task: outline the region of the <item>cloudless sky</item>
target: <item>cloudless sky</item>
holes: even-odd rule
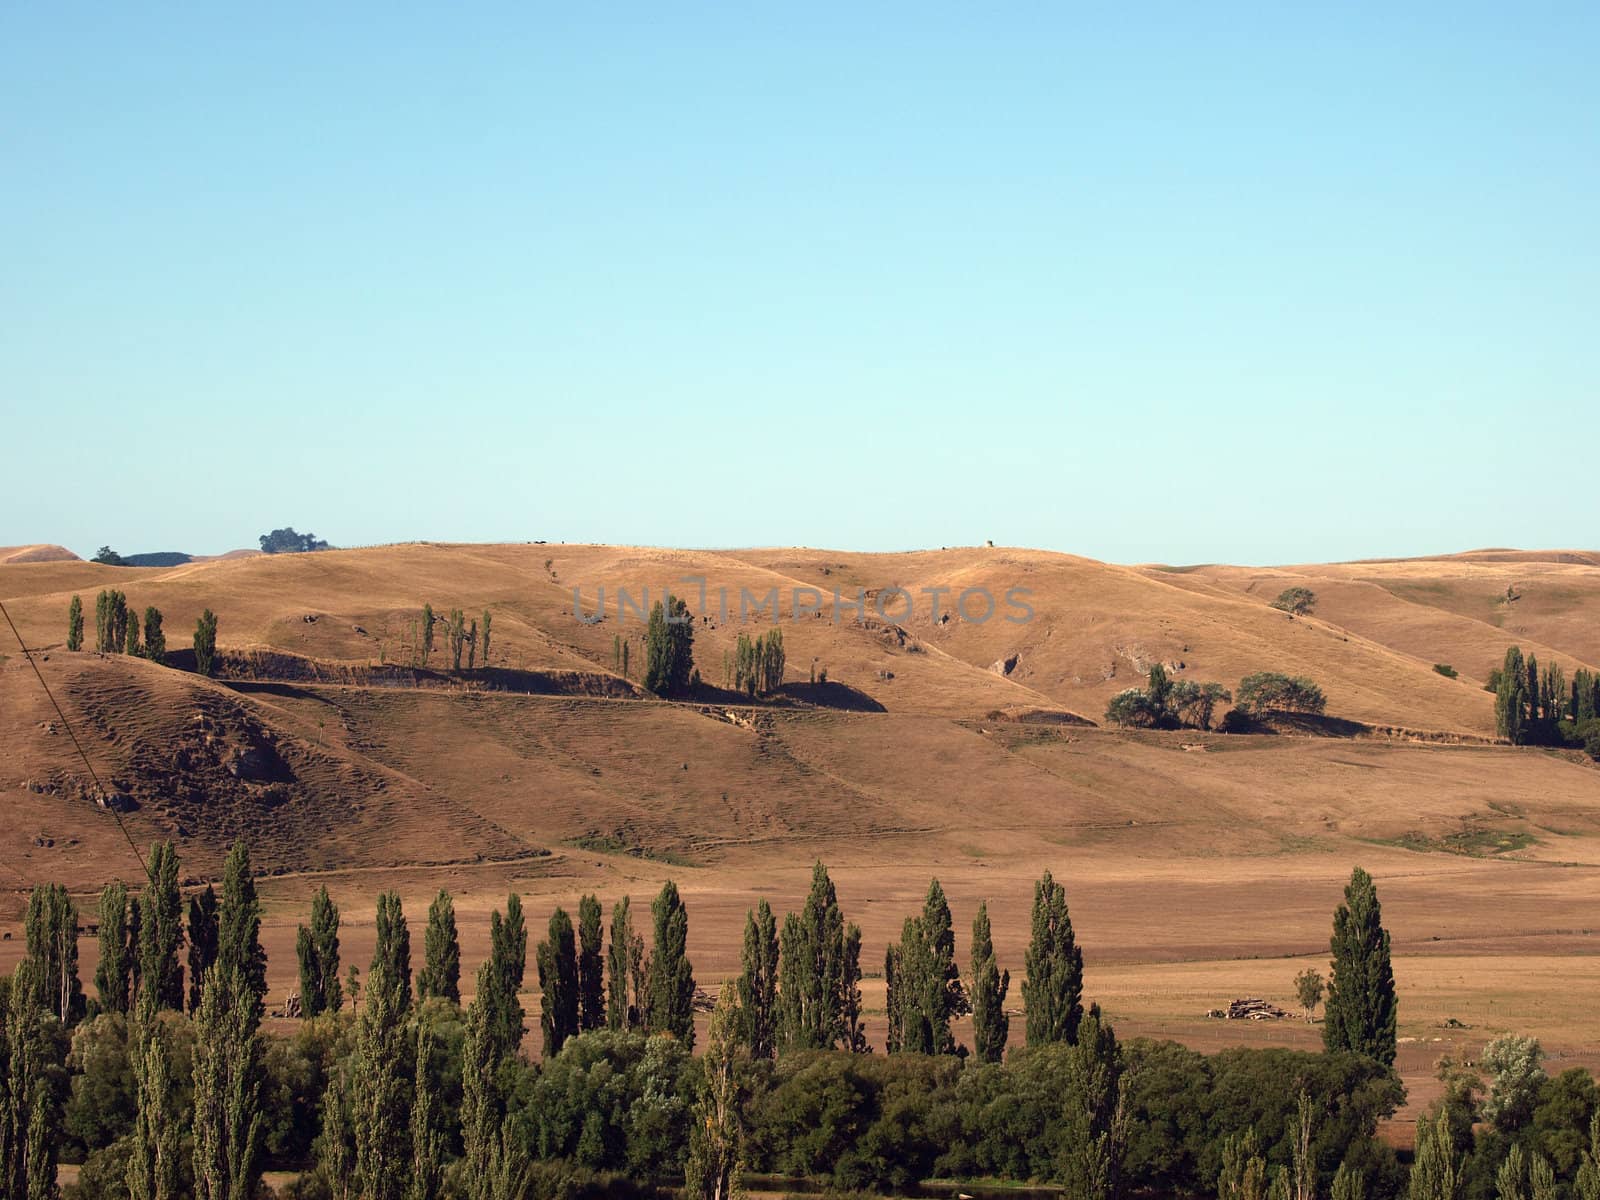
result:
[[[1600,546],[1600,235],[1600,5],[1572,4],[442,5],[5,5],[0,26],[0,545],[54,540],[76,549],[225,551],[285,523],[344,544],[423,538],[905,548],[996,540],[1123,560],[1279,562],[1450,551],[1483,545]]]

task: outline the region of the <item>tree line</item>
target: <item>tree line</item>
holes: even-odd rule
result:
[[[437,617],[430,603],[425,603],[419,621],[412,622],[411,635],[413,665],[426,668],[434,649],[436,640],[435,627],[442,622],[445,642],[444,649],[454,671],[489,666],[492,619],[491,612],[485,608],[480,618],[468,619],[462,609],[451,609],[446,617]]]
[[[542,1062],[523,1058],[528,931],[518,895],[490,916],[490,950],[463,1011],[460,943],[453,898],[442,890],[430,906],[416,975],[407,920],[397,893],[378,897],[371,965],[341,974],[340,910],[323,887],[296,937],[302,1023],[294,1038],[265,1037],[266,960],[247,846],[232,848],[220,882],[182,897],[173,845],[152,848],[148,884],[135,896],[115,882],[100,894],[95,996],[85,997],[77,975],[77,910],[59,884],[37,888],[29,901],[26,956],[0,994],[0,1164],[11,1196],[48,1200],[62,1149],[82,1161],[78,1195],[248,1200],[269,1164],[301,1171],[292,1195],[390,1200],[443,1196],[499,1200],[549,1192],[553,1172],[612,1171],[641,1184],[676,1176],[694,1197],[728,1196],[745,1168],[828,1176],[843,1186],[901,1187],[934,1174],[1056,1179],[1091,1200],[1158,1178],[1204,1189],[1221,1176],[1208,1125],[1203,1163],[1174,1167],[1180,1136],[1157,1111],[1172,1084],[1141,1081],[1140,1062],[1183,1076],[1245,1069],[1199,1057],[1174,1067],[1180,1048],[1121,1044],[1097,1006],[1083,1004],[1083,964],[1062,885],[1047,873],[1035,885],[1024,977],[1025,1045],[1007,1051],[1009,974],[996,963],[987,905],[977,908],[966,978],[958,969],[950,908],[936,879],[886,955],[888,1056],[874,1055],[862,1029],[860,930],[845,918],[826,866],[816,863],[805,904],[780,923],[766,899],[747,913],[740,973],[724,983],[710,1017],[706,1053],[693,1059],[695,988],[684,899],[670,880],[650,905],[648,948],[626,896],[613,905],[607,931],[597,896],[580,898],[576,922],[558,906],[535,950]],[[1297,1055],[1294,1078],[1341,1140],[1321,1165],[1378,1184],[1388,1168],[1370,1142],[1377,1118],[1392,1107],[1395,1003],[1388,942],[1372,880],[1358,869],[1335,916],[1325,1056]],[[973,1047],[957,1045],[950,1020],[971,1011]],[[1359,1085],[1366,1098],[1355,1111],[1337,1096]]]
[[[164,666],[167,662],[167,646],[161,610],[147,605],[143,614],[142,637],[140,617],[119,589],[104,589],[98,594],[96,604],[96,649],[99,653],[122,654],[144,657]],[[215,664],[217,619],[209,608],[197,620],[193,643],[197,672],[211,675]],[[68,608],[66,649],[70,651],[82,650],[85,625],[83,605],[79,595],[73,594]]]
[[[1502,666],[1492,671],[1485,688],[1495,693],[1497,734],[1515,745],[1566,746],[1585,749],[1593,758],[1600,759],[1600,677],[1584,668],[1576,669],[1569,684],[1561,665],[1551,662],[1541,670],[1536,656],[1530,653],[1525,658],[1519,645],[1507,649]]]
[[[1322,714],[1327,704],[1321,688],[1308,678],[1273,672],[1256,672],[1242,678],[1235,693],[1227,690],[1220,683],[1172,679],[1163,663],[1150,667],[1145,688],[1127,688],[1112,697],[1106,711],[1106,720],[1117,725],[1161,729],[1193,728],[1210,731],[1218,704],[1235,704],[1221,725],[1225,732],[1246,731],[1253,721],[1274,712]]]

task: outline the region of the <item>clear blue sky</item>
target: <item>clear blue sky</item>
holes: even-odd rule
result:
[[[1119,560],[1278,562],[1514,545],[1600,545],[1594,421],[1600,406],[1600,8],[1593,4],[1265,5],[437,6],[351,3],[308,7],[8,4],[0,18],[0,403],[5,414],[0,541],[219,552],[286,523],[345,544],[414,538],[894,547],[1023,543]]]

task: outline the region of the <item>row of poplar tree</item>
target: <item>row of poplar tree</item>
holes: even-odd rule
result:
[[[462,609],[452,609],[443,620],[446,652],[450,657],[453,670],[462,670],[464,654],[466,669],[471,670],[480,665],[487,667],[489,662],[492,619],[490,611],[485,608],[480,621],[475,618],[469,623]],[[423,608],[419,627],[414,624],[412,637],[416,664],[425,668],[435,646],[435,625],[438,620],[429,602]]]
[[[1600,733],[1594,724],[1600,717],[1600,677],[1584,668],[1575,670],[1570,685],[1560,664],[1551,662],[1541,669],[1535,654],[1524,655],[1519,645],[1508,648],[1502,666],[1491,673],[1487,688],[1495,693],[1497,733],[1514,744],[1555,745],[1570,744],[1583,745],[1591,733]]]
[[[413,982],[410,934],[398,894],[378,897],[375,952],[364,982],[354,969],[340,981],[339,910],[322,888],[297,939],[302,1010],[309,1018],[355,1004],[354,1051],[319,1098],[318,1166],[339,1194],[371,1200],[421,1200],[439,1195],[449,1148],[461,1147],[456,1175],[471,1200],[502,1200],[522,1193],[535,1150],[515,1127],[527,934],[519,896],[490,917],[490,948],[465,1017],[459,1116],[445,1126],[436,1027],[417,1012],[424,1003],[460,1003],[460,950],[453,900],[442,891],[429,908],[422,967]],[[263,1125],[265,956],[259,939],[260,912],[247,849],[240,841],[225,862],[220,895],[211,884],[184,903],[172,844],[152,848],[147,886],[134,898],[117,882],[100,895],[95,1008],[127,1017],[136,1114],[127,1154],[126,1191],[137,1200],[173,1200],[190,1190],[204,1200],[251,1200],[259,1183]],[[734,1064],[808,1050],[870,1051],[861,1029],[860,929],[845,921],[828,870],[818,862],[804,906],[779,924],[765,899],[747,915],[741,973],[721,987],[694,1101],[686,1169],[691,1196],[725,1196],[737,1177],[742,1132]],[[546,1062],[571,1038],[602,1027],[667,1035],[686,1048],[693,1046],[695,984],[687,952],[688,914],[676,885],[668,881],[651,906],[654,939],[647,952],[625,897],[612,908],[609,950],[602,947],[601,903],[592,894],[579,901],[577,925],[558,907],[536,952]],[[4,987],[0,1041],[0,1195],[51,1200],[66,1084],[65,1030],[90,1009],[78,981],[76,908],[62,886],[36,888],[25,919],[28,954]],[[905,1055],[957,1054],[950,1020],[971,1011],[977,1060],[998,1063],[1006,1046],[1008,975],[996,965],[985,905],[975,918],[969,993],[956,969],[949,906],[937,880],[886,954],[890,1051]],[[1096,1011],[1082,1008],[1082,962],[1061,885],[1047,873],[1035,886],[1024,992],[1029,1047],[1071,1046],[1105,1068],[1108,1084],[1079,1116],[1088,1123],[1073,1143],[1113,1169],[1118,1153],[1115,1037]],[[1328,1047],[1393,1064],[1396,1008],[1388,938],[1372,879],[1358,868],[1334,917],[1333,976],[1325,1030]],[[173,1025],[161,1012],[188,1008],[195,1025],[192,1078],[175,1063]],[[192,1118],[182,1141],[174,1114],[192,1109]],[[187,944],[188,991],[179,956]]]
[[[144,608],[141,638],[141,621],[137,610],[128,604],[125,594],[118,589],[104,589],[98,594],[96,602],[96,650],[101,653],[118,653],[147,658],[159,664],[166,664],[167,646],[161,610],[151,605]],[[209,608],[197,620],[193,643],[197,672],[210,676],[213,669],[216,647],[217,619]],[[69,603],[66,648],[70,651],[82,650],[85,627],[84,611],[81,597],[75,594]]]

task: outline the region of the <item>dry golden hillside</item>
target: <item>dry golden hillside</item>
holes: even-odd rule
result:
[[[1352,862],[1377,876],[1400,958],[1406,1072],[1425,1081],[1447,1015],[1483,1029],[1524,1026],[1579,1056],[1600,1049],[1600,1023],[1563,984],[1600,950],[1600,769],[1580,755],[1492,745],[1492,701],[1480,682],[1512,641],[1574,667],[1599,661],[1600,565],[1584,554],[1505,555],[1267,569],[1127,567],[1045,552],[983,547],[886,556],[789,549],[716,552],[563,545],[413,545],[127,569],[68,560],[0,565],[0,593],[139,844],[175,837],[189,878],[210,877],[234,836],[248,835],[265,881],[274,997],[293,988],[293,934],[312,888],[327,882],[346,909],[348,954],[361,962],[377,890],[396,886],[417,915],[441,885],[459,894],[470,978],[488,909],[512,887],[531,896],[532,923],[585,890],[643,897],[672,875],[689,897],[695,965],[703,983],[735,968],[742,916],[760,894],[793,905],[817,856],[829,862],[874,964],[934,874],[951,894],[961,937],[979,899],[989,899],[1002,959],[1018,974],[1032,880],[1047,866],[1068,880],[1096,995],[1134,1032],[1164,1032],[1196,1041],[1315,1038],[1307,1027],[1223,1031],[1199,1015],[1235,993],[1290,1000],[1292,975],[1326,948],[1328,918]],[[0,653],[1,925],[13,932],[28,885],[61,879],[87,904],[108,878],[136,879],[139,867],[22,655]],[[1159,660],[1179,676],[1225,683],[1262,668],[1312,676],[1347,738],[1098,729],[1106,700]],[[80,594],[93,638],[94,594],[114,585],[136,610],[158,606],[179,665],[200,611],[214,610],[229,678],[211,679],[137,659],[63,649],[67,603]],[[723,690],[723,662],[739,633],[738,592],[816,588],[822,614],[784,622],[789,680],[780,697],[754,704]],[[689,596],[703,687],[692,699],[664,703],[639,690],[643,624],[616,618],[616,590]],[[414,628],[423,604],[493,616],[490,672],[448,673],[441,627],[427,671],[415,670]],[[1030,623],[934,621],[924,589],[1028,590]],[[915,600],[906,619],[833,618],[832,595],[900,587]],[[1269,604],[1290,583],[1319,593],[1315,615],[1292,619]],[[607,619],[588,625],[573,617],[573,587],[590,615],[605,588]],[[630,644],[631,680],[616,669],[615,638]],[[716,612],[722,586],[734,612]]]

